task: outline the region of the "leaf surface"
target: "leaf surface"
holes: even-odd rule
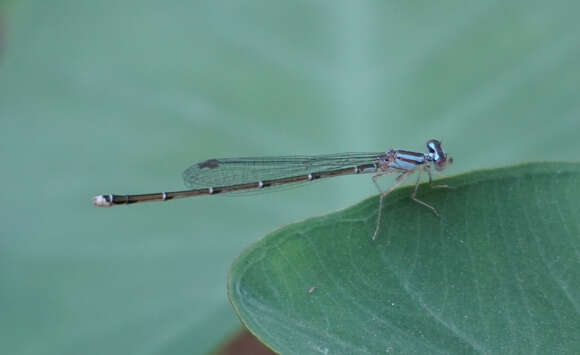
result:
[[[580,349],[580,203],[580,165],[564,163],[535,163],[505,168],[478,171],[443,180],[457,189],[431,189],[425,184],[420,186],[419,197],[438,208],[442,218],[437,218],[427,209],[408,199],[412,186],[396,190],[386,200],[380,234],[374,242],[370,240],[376,222],[378,201],[375,196],[342,211],[293,224],[273,232],[243,253],[230,269],[229,297],[243,323],[273,350],[283,353],[466,353],[473,352],[496,353],[567,352]]]

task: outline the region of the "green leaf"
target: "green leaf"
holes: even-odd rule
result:
[[[283,353],[470,353],[547,353],[578,352],[580,348],[580,211],[580,164],[564,163],[535,163],[499,169],[477,171],[443,180],[457,189],[431,189],[425,184],[420,186],[419,197],[435,206],[442,216],[438,220],[431,211],[408,199],[412,186],[396,190],[385,201],[381,231],[374,243],[370,237],[375,227],[378,199],[374,197],[342,211],[296,223],[273,232],[243,253],[230,269],[229,296],[239,317],[249,330],[274,350]]]

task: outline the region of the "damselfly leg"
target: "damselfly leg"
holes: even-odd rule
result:
[[[455,187],[444,184],[435,185],[433,184],[431,168],[429,165],[417,167],[416,169],[404,172],[397,177],[394,185],[388,190],[383,192],[376,180],[380,177],[389,173],[391,171],[383,171],[373,176],[372,179],[375,185],[381,193],[379,199],[379,206],[376,227],[371,239],[375,240],[380,230],[381,216],[382,216],[383,200],[386,196],[403,183],[409,176],[413,174],[415,170],[418,170],[418,174],[413,191],[410,197],[414,201],[428,208],[438,217],[440,216],[436,208],[426,202],[421,200],[416,197],[423,170],[427,172],[429,177],[429,184],[431,188],[443,188],[454,189]]]
[[[386,191],[383,192],[380,187],[376,181],[377,178],[386,174],[379,174],[375,175],[372,179],[375,184],[381,193],[380,195],[377,222],[376,228],[371,239],[375,240],[378,233],[380,229],[381,215],[382,215],[383,199],[389,194],[406,180],[412,173],[412,172],[406,172],[398,176],[394,185]]]
[[[419,169],[418,175],[414,190],[411,196],[411,199],[416,202],[428,208],[438,217],[440,216],[436,209],[434,207],[427,203],[417,198],[416,197],[423,169]],[[424,168],[427,169],[429,168]]]

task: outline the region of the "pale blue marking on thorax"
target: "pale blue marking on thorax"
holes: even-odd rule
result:
[[[398,151],[395,153],[393,162],[389,165],[393,168],[403,170],[414,170],[419,166],[425,163],[425,158],[424,154],[412,152]]]

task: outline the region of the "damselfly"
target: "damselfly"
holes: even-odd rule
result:
[[[392,149],[382,153],[348,153],[313,156],[289,156],[254,158],[239,158],[211,159],[194,164],[184,171],[183,177],[190,190],[132,195],[121,195],[107,194],[95,196],[92,202],[97,206],[104,207],[150,201],[165,201],[178,198],[206,195],[212,195],[243,191],[264,189],[277,186],[301,183],[335,176],[373,173],[372,180],[380,192],[378,215],[376,228],[372,238],[374,240],[379,231],[384,198],[417,170],[419,174],[411,198],[430,209],[435,215],[439,215],[434,207],[416,197],[422,171],[427,173],[431,187],[450,187],[446,185],[432,185],[432,168],[440,171],[453,161],[444,151],[439,140],[431,139],[426,144],[428,153]],[[399,173],[395,184],[384,192],[377,183],[377,178],[390,173]]]

